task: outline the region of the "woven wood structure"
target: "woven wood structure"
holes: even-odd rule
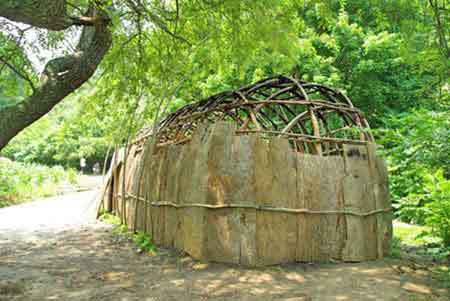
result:
[[[266,136],[281,136],[289,139],[299,152],[316,154],[331,155],[342,153],[342,144],[363,144],[374,141],[368,124],[361,111],[354,107],[349,98],[341,92],[320,84],[307,82],[283,76],[278,76],[262,80],[254,84],[239,89],[218,94],[204,100],[187,105],[171,114],[161,122],[158,128],[158,140],[159,144],[183,143],[189,140],[193,132],[198,125],[205,122],[213,123],[219,121],[232,121],[238,125],[237,134],[256,133]],[[136,142],[145,140],[151,134],[151,130],[144,130],[138,136]]]
[[[345,95],[327,87],[280,76],[267,79],[235,91],[222,93],[180,109],[161,122],[156,133],[156,144],[148,143],[151,130],[143,130],[128,148],[116,151],[102,198],[102,209],[115,213],[134,230],[148,232],[157,245],[180,249],[198,259],[247,265],[265,265],[297,261],[315,262],[358,261],[381,258],[388,252],[392,233],[392,219],[386,168],[383,159],[376,155],[376,148],[366,120]]]

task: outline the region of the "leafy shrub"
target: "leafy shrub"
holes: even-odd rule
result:
[[[425,181],[425,192],[422,196],[423,199],[427,200],[427,204],[425,206],[425,222],[431,229],[429,233],[442,239],[442,242],[445,247],[450,247],[450,180],[446,180],[443,176],[442,170],[440,170],[432,175],[427,175]]]
[[[65,170],[60,166],[48,167],[43,165],[28,163],[21,163],[8,160],[4,158],[0,158],[0,207],[31,200],[32,198],[45,197],[58,194],[58,184],[65,182],[75,183],[77,176],[75,170]]]
[[[135,233],[129,230],[127,224],[122,224],[120,218],[112,213],[104,212],[100,214],[100,219],[105,222],[111,224],[115,226],[114,231],[115,235],[116,234],[122,235],[128,239],[134,242],[141,252],[142,251],[152,253],[156,253],[156,248],[153,243],[151,236],[146,233],[142,231],[138,231]]]
[[[153,245],[151,236],[142,231],[139,231],[133,235],[133,241],[134,241],[136,245],[138,245],[140,249],[145,251],[148,252],[155,252],[156,250],[155,246]]]
[[[437,170],[442,169],[441,176],[442,180],[450,178],[450,145],[448,138],[450,134],[450,114],[446,112],[438,112],[423,110],[418,110],[390,117],[385,123],[387,127],[376,131],[379,137],[378,142],[384,145],[384,154],[387,158],[390,176],[390,188],[393,205],[396,209],[396,214],[402,221],[425,224],[428,210],[425,205],[436,201],[437,194],[432,192],[436,187],[427,186],[431,175],[436,175]]]
[[[401,243],[402,245],[401,239],[395,236],[392,239],[391,246],[390,244],[389,256],[393,258],[401,258]]]
[[[37,163],[45,165],[60,165],[66,167],[79,168],[79,163],[81,158],[85,158],[88,171],[96,162],[103,164],[104,160],[109,144],[104,131],[104,124],[100,118],[85,118],[83,103],[79,103],[79,98],[84,98],[82,92],[78,98],[71,98],[61,104],[53,111],[23,131],[12,140],[1,152],[2,155],[16,161]]]

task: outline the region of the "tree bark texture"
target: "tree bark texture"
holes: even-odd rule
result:
[[[108,27],[109,19],[105,12],[90,8],[85,17],[75,18],[69,17],[66,13],[66,1],[58,0],[35,1],[31,0],[19,1],[1,0],[0,5],[0,16],[4,17],[16,22],[22,22],[37,27],[53,30],[63,30],[72,25],[84,25],[82,33],[75,53],[54,59],[48,62],[45,68],[39,84],[34,90],[32,94],[16,104],[0,109],[0,150],[6,146],[8,142],[22,130],[43,116],[68,95],[77,89],[92,76],[110,47],[112,40],[111,33]]]

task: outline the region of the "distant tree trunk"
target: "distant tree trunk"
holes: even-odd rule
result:
[[[54,59],[47,63],[39,84],[34,87],[32,94],[16,104],[0,108],[0,150],[6,146],[8,142],[22,130],[43,116],[68,95],[77,89],[92,76],[105,55],[111,46],[111,33],[108,27],[109,21],[107,14],[103,11],[90,7],[85,16],[79,17],[68,16],[66,12],[66,0],[43,0],[39,1],[31,0],[4,1],[0,0],[0,16],[13,21],[25,23],[37,27],[52,30],[63,30],[74,25],[80,25],[84,27],[75,53]],[[2,61],[6,64],[9,62]]]
[[[441,54],[442,52],[443,57],[447,59],[450,58],[450,50],[448,45],[446,33],[448,30],[447,26],[445,23],[445,16],[448,12],[445,6],[445,0],[440,6],[438,0],[429,0],[429,3],[432,9],[434,20],[434,25],[436,33],[438,40],[438,44]]]

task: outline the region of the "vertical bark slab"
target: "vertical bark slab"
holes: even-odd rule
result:
[[[166,193],[166,185],[168,162],[168,153],[167,148],[158,148],[158,154],[159,160],[157,169],[155,173],[155,180],[154,184],[158,187],[157,190],[157,198],[153,201],[157,202],[161,202],[165,201]],[[151,214],[152,226],[152,233],[155,244],[160,245],[164,245],[165,223],[165,208],[162,206],[152,206]]]
[[[107,185],[105,189],[104,190],[104,196],[102,202],[103,210],[106,212],[112,212],[113,210],[113,195],[112,190],[113,188],[111,183],[112,177],[108,180]]]
[[[219,262],[233,263],[238,264],[240,261],[240,245],[239,222],[239,215],[237,214],[235,209],[219,209],[215,210],[209,210],[206,221],[207,225],[206,231],[207,235],[206,244],[206,252],[208,260]]]
[[[200,125],[193,134],[192,139],[190,144],[189,159],[186,163],[185,171],[189,174],[181,179],[184,183],[179,184],[183,186],[184,194],[184,202],[188,204],[197,203],[206,204],[208,187],[208,168],[207,164],[208,156],[208,151],[210,143],[210,130],[204,125]]]
[[[177,219],[176,224],[177,222],[176,229],[174,239],[174,248],[180,250],[185,251],[184,244],[184,221],[185,209],[187,208],[177,208]]]
[[[329,156],[322,158],[319,162],[319,169],[321,174],[319,184],[319,192],[317,205],[312,206],[312,210],[323,211],[343,211],[344,205],[341,181],[344,176],[344,162],[341,157]],[[320,214],[320,219],[319,234],[320,238],[319,261],[341,260],[342,255],[343,243],[345,235],[345,216],[338,214]]]
[[[297,191],[298,203],[301,207],[315,212],[330,211],[339,211],[343,209],[341,178],[343,177],[344,167],[343,160],[339,157],[323,157],[299,154],[297,157]],[[343,215],[335,214],[324,214],[306,213],[297,215],[298,227],[298,238],[296,259],[299,261],[304,261],[327,262],[333,260],[340,260],[343,246],[345,220]]]
[[[384,209],[392,208],[389,189],[388,176],[388,172],[387,167],[385,161],[381,158],[377,156],[376,160],[378,168],[381,171],[380,175],[381,183],[376,186],[376,193],[377,207]],[[392,223],[393,217],[393,211],[382,213],[382,217],[378,235],[379,235],[379,240],[382,245],[382,252],[383,256],[388,256],[390,249],[393,233],[393,227]]]
[[[168,202],[171,202],[177,204],[179,203],[178,199],[180,170],[180,168],[182,161],[182,155],[183,151],[182,150],[183,146],[175,145],[171,145],[167,147],[168,150],[167,155],[166,180],[166,184],[164,188],[164,192],[165,194],[162,199]]]
[[[256,164],[262,161],[263,166],[257,170],[255,181],[256,187],[260,186],[259,179],[264,178],[271,181],[271,184],[267,183],[268,187],[263,188],[266,195],[259,204],[267,207],[290,208],[297,208],[297,203],[296,162],[295,157],[288,140],[280,138],[271,138],[267,147],[262,150],[267,152],[267,156],[261,154],[261,150],[255,150],[257,160]],[[296,214],[283,213],[272,211],[259,210],[256,214],[256,240],[258,264],[263,265],[295,261],[296,256],[297,234],[297,218]]]
[[[165,225],[166,225],[165,220],[165,214],[166,212],[164,206],[153,206],[151,211],[152,229],[152,234],[153,240],[156,245],[164,245]]]
[[[243,136],[233,136],[232,155],[231,162],[232,160],[231,181],[231,187],[232,191],[230,191],[228,201],[229,203],[255,205],[255,160],[253,151],[257,137],[254,135],[247,135]]]
[[[149,203],[147,204],[147,221],[146,232],[154,238],[155,234],[153,230],[153,211],[155,207],[150,204],[152,202],[159,201],[160,189],[159,179],[158,174],[161,167],[162,161],[162,153],[157,150],[147,150],[152,152],[151,154],[147,154],[149,158],[145,168],[148,175],[145,180],[146,192],[146,199]]]
[[[180,160],[179,172],[178,191],[178,200],[180,204],[187,204],[189,195],[192,188],[192,184],[190,180],[192,175],[192,170],[194,166],[195,156],[194,150],[196,149],[192,142],[188,144],[183,146],[183,155],[182,160]]]
[[[318,197],[320,193],[319,188],[320,179],[321,175],[319,167],[319,163],[322,157],[304,154],[299,154],[297,157],[297,184],[298,190],[297,194],[298,200],[298,204],[303,208],[310,210],[317,209],[318,203]],[[297,222],[298,232],[296,256],[297,261],[310,262],[318,260],[319,256],[319,249],[321,237],[318,236],[320,229],[320,216],[306,213],[297,215]]]
[[[268,205],[275,207],[296,208],[297,204],[297,194],[296,189],[297,185],[296,180],[296,170],[297,168],[294,154],[288,140],[283,138],[271,138],[269,144],[269,160],[271,167],[272,180],[271,191],[271,203]]]
[[[179,231],[178,214],[177,209],[178,208],[167,206],[162,208],[164,208],[164,222],[165,224],[164,241],[163,245],[166,247],[171,248],[175,247],[175,241],[177,237],[180,234],[176,233]]]
[[[159,183],[159,202],[166,202],[171,200],[168,197],[168,193],[170,186],[168,186],[169,178],[169,173],[172,168],[170,161],[169,153],[171,148],[169,147],[162,147],[159,152],[160,152],[161,156],[161,162],[158,171],[157,177],[158,181],[157,186]]]
[[[124,175],[123,174],[123,165],[121,165],[117,172],[116,191],[117,191],[116,204],[116,210],[117,214],[116,215],[120,217],[123,213],[122,206],[122,196],[124,192],[123,191],[122,180]]]
[[[256,149],[259,145],[258,141],[260,138],[255,135],[246,135],[242,136],[237,136],[233,137],[232,154],[232,160],[233,164],[232,173],[232,189],[229,200],[230,203],[255,206],[257,204],[256,195]],[[233,214],[237,223],[239,238],[239,263],[247,265],[256,265],[257,241],[256,237],[257,219],[257,214],[255,209],[236,208]]]
[[[217,122],[212,127],[208,152],[207,167],[208,165],[208,186],[207,203],[213,205],[226,204],[231,199],[234,192],[234,188],[232,184],[234,164],[235,164],[232,157],[232,152],[233,138],[235,130],[235,125],[228,122]]]
[[[171,145],[167,147],[166,165],[164,169],[165,171],[165,184],[162,188],[162,201],[178,204],[178,198],[180,169],[181,162],[180,157],[181,151],[181,147],[177,145]],[[174,247],[176,234],[178,229],[178,222],[177,209],[166,205],[164,208],[165,223],[164,228],[165,228],[164,235],[164,247]]]
[[[208,154],[208,203],[213,205],[226,204],[254,204],[255,199],[254,192],[254,159],[255,137],[234,136],[235,125],[224,122],[220,122],[215,124],[211,132]],[[238,263],[249,265],[255,265],[255,241],[256,211],[252,209],[232,209],[207,210],[207,225],[207,258],[214,261]]]
[[[206,220],[207,216],[206,211],[208,209],[197,207],[191,207],[189,208],[184,208],[182,228],[184,241],[183,242],[184,250],[195,259],[205,259],[205,238]]]
[[[372,144],[368,144],[368,150],[369,162],[374,194],[376,209],[382,209],[391,208],[389,193],[387,170],[384,160],[380,157],[376,155],[376,145]],[[389,254],[390,242],[392,238],[392,212],[385,212],[376,214],[377,226],[377,257],[381,258]]]
[[[297,215],[292,213],[284,213],[269,211],[258,211],[256,217],[256,233],[257,259],[258,265],[267,265],[290,262],[295,261],[296,257],[297,233]]]
[[[257,228],[257,214],[255,209],[240,209],[235,211],[239,217],[239,221],[240,247],[240,259],[239,263],[243,265],[253,266],[258,264],[257,259],[257,241],[256,236]]]
[[[137,196],[137,190],[139,179],[139,174],[136,167],[137,162],[134,151],[135,151],[136,147],[135,145],[131,145],[125,153],[127,157],[125,172],[125,221],[131,230],[135,226],[133,225],[137,225],[138,215],[135,216],[136,211],[135,209],[139,207],[140,203],[137,199],[133,198],[133,196]]]
[[[272,168],[271,163],[269,157],[269,141],[261,138],[257,137],[253,148],[255,164],[254,168],[255,198],[255,203],[258,205],[272,205],[272,185],[273,181]]]
[[[205,258],[212,261],[240,264],[252,266],[257,264],[256,243],[255,239],[256,225],[256,209],[238,209],[234,208],[230,209],[223,209],[209,210],[206,221],[207,225],[206,232],[206,251]]]
[[[375,203],[373,189],[371,182],[369,164],[367,150],[367,146],[354,146],[344,145],[344,155],[346,175],[343,181],[344,201],[346,210],[362,213],[366,213],[375,209]],[[360,261],[370,259],[375,259],[377,255],[376,235],[377,225],[376,217],[372,215],[363,217],[350,215],[347,215],[346,221],[347,223],[347,238],[343,253],[343,261]]]

